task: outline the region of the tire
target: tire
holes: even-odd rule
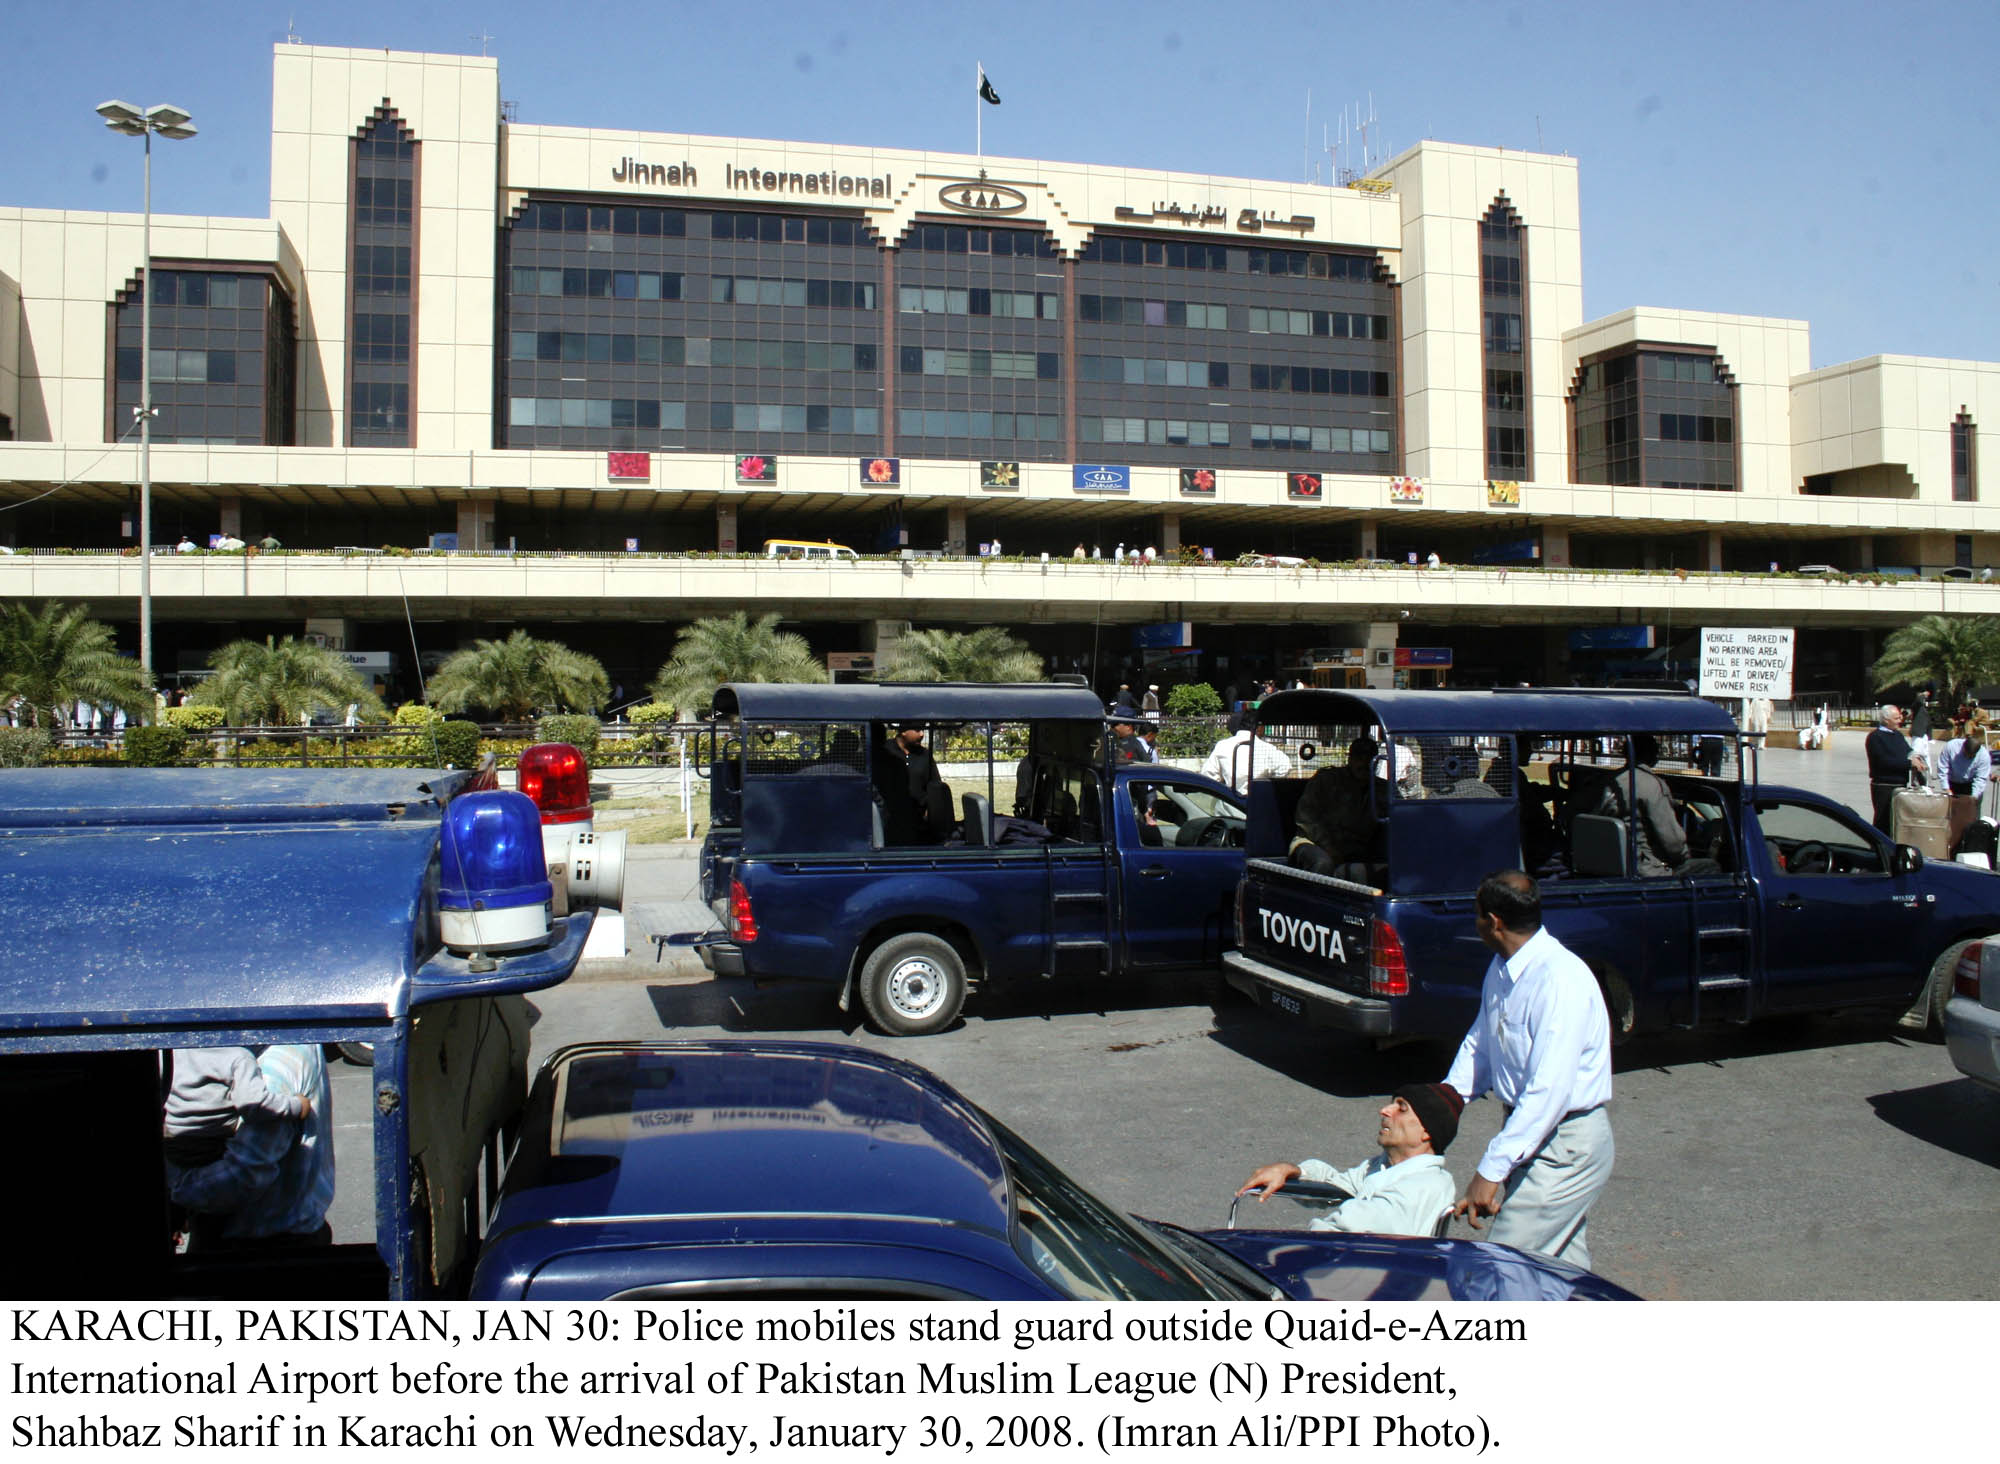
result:
[[[345,1041],[333,1044],[342,1059],[353,1065],[363,1067],[372,1067],[373,1057],[373,1043],[353,1041]]]
[[[920,1036],[944,1030],[957,1021],[967,993],[965,965],[956,949],[941,937],[925,932],[910,932],[891,937],[875,949],[864,964],[859,981],[861,1001],[872,1026],[889,1036]]]
[[[1977,944],[1980,937],[1954,943],[1945,949],[1933,965],[1923,988],[1912,1005],[1901,1017],[1898,1026],[1919,1033],[1928,1040],[1942,1042],[1944,1010],[1951,996],[1956,965],[1961,955],[1971,946]]]

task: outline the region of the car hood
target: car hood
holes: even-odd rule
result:
[[[1636,1300],[1637,1296],[1581,1268],[1490,1242],[1304,1231],[1235,1231],[1200,1231],[1201,1236],[1259,1272],[1290,1299],[1341,1301],[1427,1301]]]

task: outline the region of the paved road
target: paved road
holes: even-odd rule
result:
[[[1646,1296],[1700,1298],[2000,1298],[2000,1255],[1991,1222],[2000,1211],[2000,1097],[1959,1078],[1940,1047],[1907,1039],[1882,1018],[1853,1015],[1643,1040],[1621,1050],[1617,1065],[1618,1169],[1592,1223],[1596,1268]],[[770,1034],[857,1042],[929,1065],[1117,1204],[1181,1224],[1220,1225],[1233,1187],[1262,1159],[1317,1157],[1353,1163],[1370,1151],[1380,1096],[1404,1079],[1441,1076],[1449,1054],[1430,1047],[1380,1053],[1366,1043],[1282,1022],[1235,1000],[1210,978],[1123,985],[1090,993],[1042,985],[982,995],[958,1030],[915,1041],[881,1038],[842,1020],[825,991],[712,980],[683,955],[654,965],[651,947],[636,930],[630,959],[587,967],[571,984],[537,997],[537,1055],[574,1039]],[[1814,787],[1866,809],[1859,734],[1847,734],[1830,754],[1766,753],[1764,780]],[[628,906],[690,898],[694,863],[681,845],[635,850]],[[1492,1104],[1472,1107],[1448,1163],[1462,1185],[1499,1120]],[[336,1111],[358,1116],[366,1091],[353,1071],[340,1076]],[[344,1233],[365,1216],[366,1193],[343,1195]]]

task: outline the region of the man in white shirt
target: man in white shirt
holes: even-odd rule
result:
[[[1457,1210],[1477,1230],[1484,1216],[1494,1216],[1489,1239],[1588,1268],[1587,1212],[1609,1177],[1616,1152],[1607,1112],[1612,1093],[1609,1022],[1601,991],[1587,965],[1542,928],[1538,886],[1526,872],[1511,870],[1488,876],[1477,892],[1475,920],[1479,938],[1495,954],[1483,981],[1479,1013],[1458,1052],[1445,1082],[1468,1101],[1492,1093],[1503,1106],[1504,1124],[1488,1146]]]
[[[1451,1207],[1456,1188],[1440,1156],[1455,1136],[1463,1102],[1457,1093],[1441,1084],[1410,1084],[1398,1089],[1378,1112],[1380,1153],[1352,1169],[1338,1170],[1321,1160],[1310,1159],[1299,1165],[1282,1162],[1262,1166],[1237,1191],[1238,1196],[1257,1190],[1260,1204],[1293,1180],[1330,1183],[1348,1191],[1352,1197],[1312,1223],[1314,1229],[1398,1235],[1431,1235],[1444,1212]]]
[[[1292,768],[1291,759],[1273,744],[1256,737],[1254,729],[1245,729],[1219,740],[1214,746],[1200,769],[1202,775],[1233,786],[1239,794],[1247,795],[1252,777],[1274,778],[1287,776]],[[1248,746],[1248,753],[1238,751]]]

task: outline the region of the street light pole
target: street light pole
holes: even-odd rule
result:
[[[151,142],[154,134],[177,140],[194,136],[197,130],[185,110],[164,104],[142,109],[115,99],[102,104],[96,109],[113,131],[143,138],[144,164],[141,286],[141,367],[139,397],[140,457],[140,660],[150,682],[153,670],[152,603],[149,562],[152,554],[150,444],[152,422],[150,328],[154,292],[150,240],[151,202]]]

